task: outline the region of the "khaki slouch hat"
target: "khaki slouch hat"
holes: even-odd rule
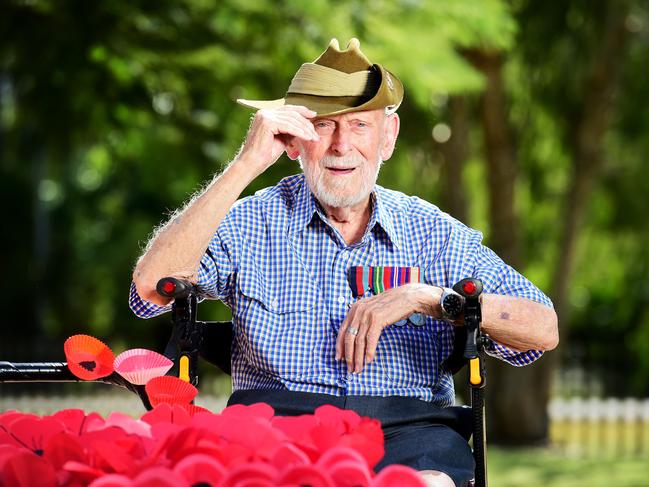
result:
[[[403,85],[397,77],[379,64],[372,64],[360,50],[360,42],[355,37],[350,40],[346,49],[341,51],[338,41],[335,37],[324,52],[314,62],[302,64],[293,78],[284,98],[273,100],[255,100],[237,99],[239,104],[255,109],[274,108],[285,105],[302,105],[316,112],[318,117],[341,114],[356,111],[362,111],[386,108],[391,112],[396,111],[403,100]]]

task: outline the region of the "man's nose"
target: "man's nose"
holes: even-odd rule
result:
[[[342,156],[348,153],[351,149],[350,133],[348,129],[344,127],[339,125],[334,132],[331,142],[330,149],[336,156]]]

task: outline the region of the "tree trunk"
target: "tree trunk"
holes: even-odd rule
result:
[[[441,198],[444,211],[461,221],[467,223],[467,213],[465,193],[463,189],[462,178],[465,162],[469,151],[469,103],[466,96],[452,96],[449,100],[449,124],[451,131],[451,137],[446,143],[436,143],[436,149],[441,152],[443,159],[441,170],[442,191]]]
[[[553,298],[561,321],[567,321],[567,292],[574,259],[574,249],[591,190],[602,163],[602,141],[607,129],[626,36],[625,22],[627,11],[623,8],[611,8],[611,14],[589,77],[585,81],[583,109],[574,134],[567,138],[575,141],[573,175],[566,197],[559,256],[553,282]],[[490,246],[506,261],[515,267],[522,266],[514,203],[514,191],[516,179],[516,153],[506,109],[507,104],[502,76],[502,58],[498,53],[470,52],[468,56],[485,75],[487,83],[481,106],[490,189]],[[487,396],[488,431],[490,442],[507,445],[540,444],[547,442],[549,421],[547,410],[552,377],[558,363],[558,354],[552,353],[533,365],[520,370],[494,360],[488,362],[488,383]]]
[[[484,142],[489,190],[489,217],[490,221],[489,246],[509,264],[516,268],[522,266],[519,224],[515,209],[515,192],[517,172],[517,162],[516,151],[507,111],[508,106],[502,74],[503,59],[501,53],[473,52],[467,55],[485,76],[487,84],[481,100],[480,114],[484,135]],[[498,444],[543,444],[548,438],[548,421],[547,406],[549,397],[551,370],[546,364],[540,363],[523,368],[515,368],[508,364],[495,360],[489,360],[487,366],[487,422],[489,441]]]
[[[628,10],[628,2],[610,2],[606,28],[602,37],[602,42],[589,74],[584,83],[584,96],[581,112],[573,124],[576,131],[567,139],[573,143],[571,150],[573,156],[572,175],[564,202],[559,255],[553,278],[552,293],[553,301],[561,323],[569,323],[568,289],[574,265],[576,244],[583,220],[588,208],[589,199],[601,169],[604,160],[602,144],[614,106],[614,97],[618,84],[624,49],[628,36],[626,25]]]

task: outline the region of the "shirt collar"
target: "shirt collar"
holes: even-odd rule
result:
[[[302,182],[298,187],[295,195],[292,218],[290,219],[288,233],[291,235],[304,230],[312,220],[316,213],[323,221],[327,218],[320,206],[310,190],[303,175],[302,176]],[[381,227],[392,243],[398,248],[401,246],[401,240],[395,229],[393,220],[384,200],[386,196],[383,188],[377,185],[371,195],[373,207],[368,227],[372,232],[377,224]],[[363,236],[363,240],[367,237]]]

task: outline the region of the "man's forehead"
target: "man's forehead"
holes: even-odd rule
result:
[[[379,120],[386,116],[385,109],[382,108],[380,109],[361,111],[349,112],[343,114],[335,115],[328,115],[321,117],[316,116],[313,120],[314,121],[326,119],[335,121],[350,120],[359,119],[364,120],[368,120],[372,119]]]

